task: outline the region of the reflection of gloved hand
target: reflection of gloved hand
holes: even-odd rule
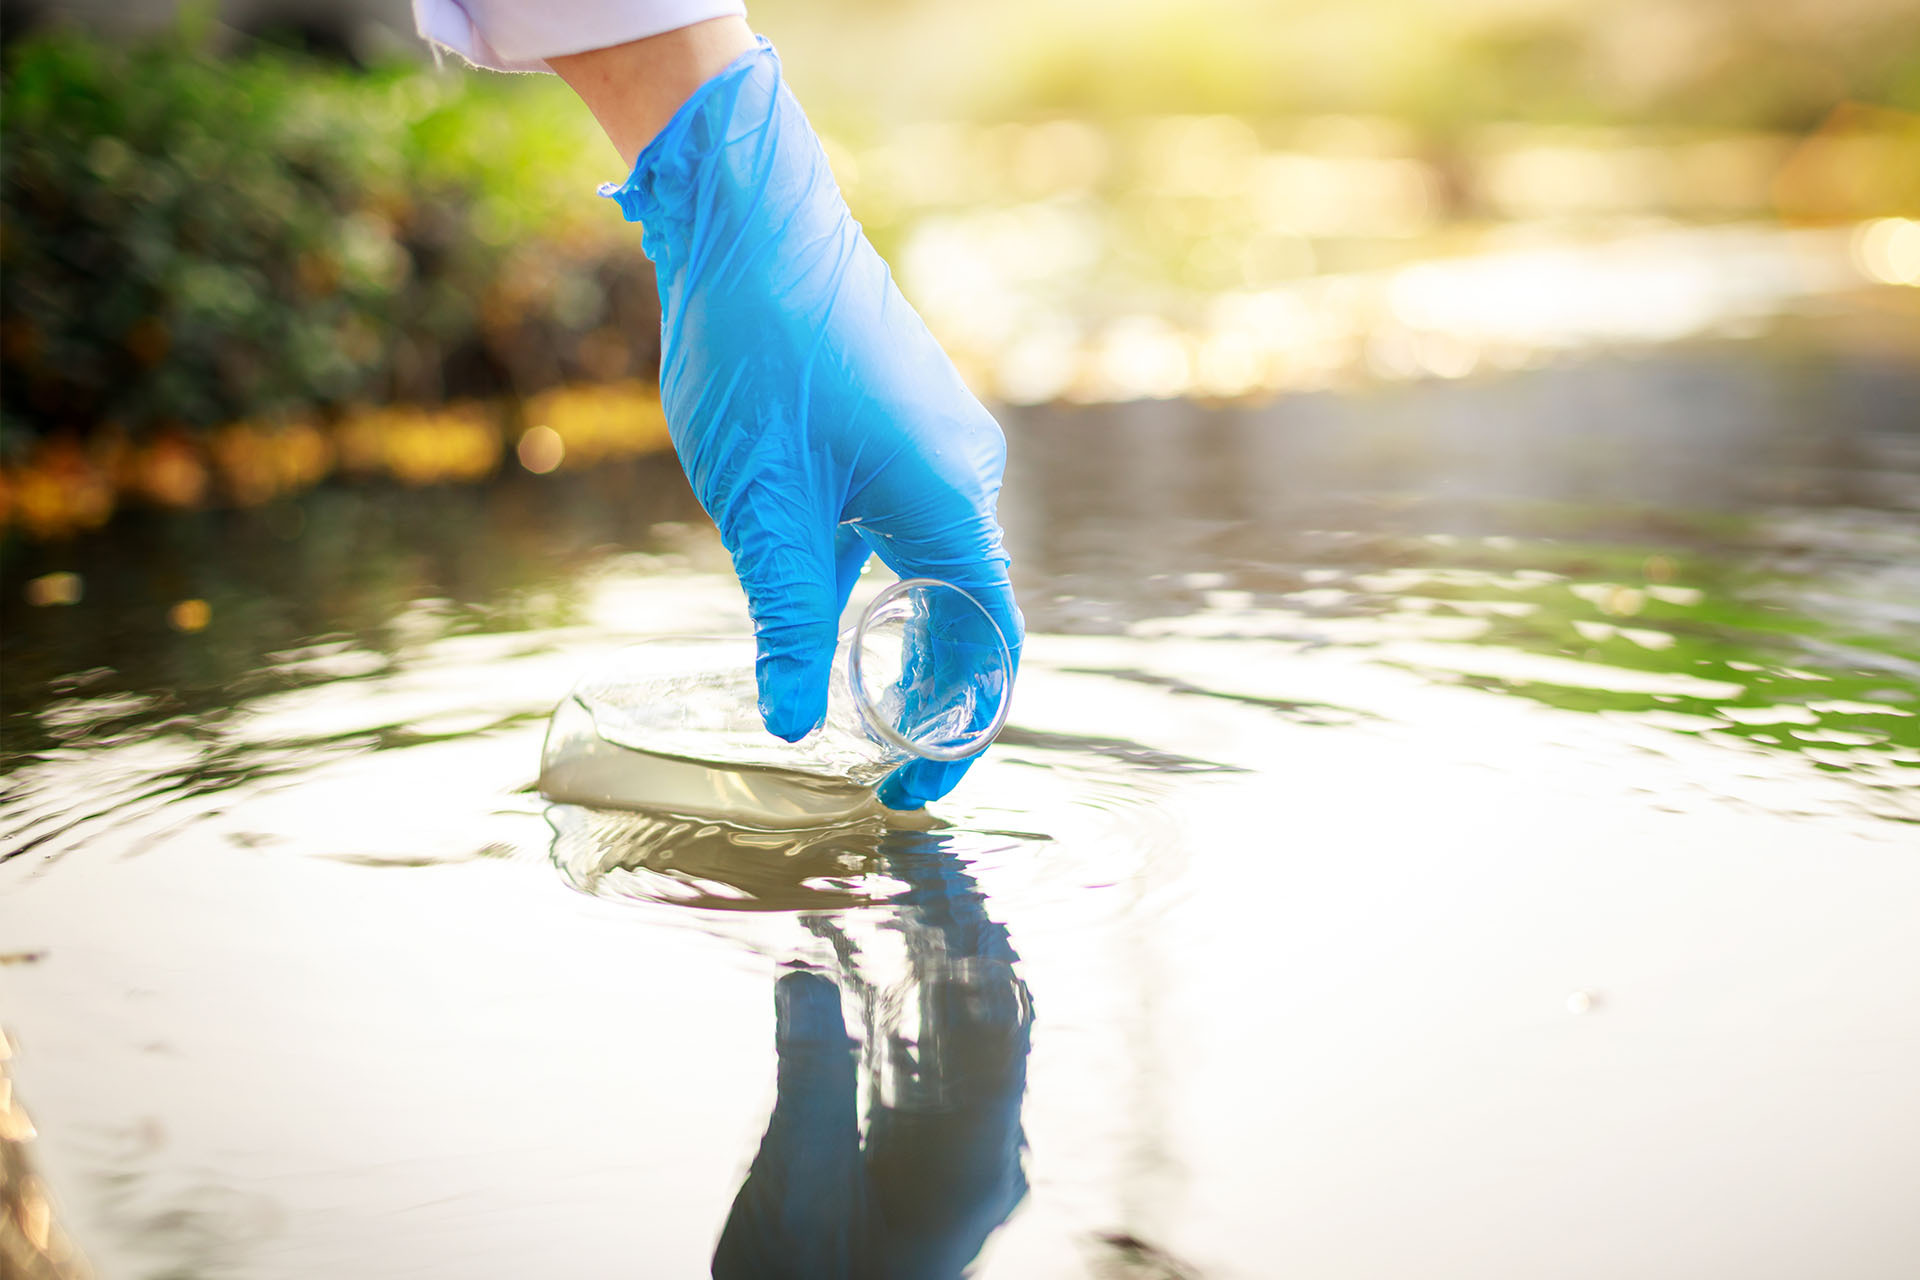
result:
[[[608,190],[630,219],[644,222],[644,246],[658,273],[663,315],[662,397],[673,441],[699,500],[716,522],[746,591],[758,634],[761,711],[770,732],[793,742],[821,723],[839,614],[870,550],[900,575],[934,577],[968,589],[990,610],[1017,658],[1023,633],[995,511],[1006,453],[1002,434],[904,298],[845,206],[815,134],[782,80],[777,57],[765,40],[698,89],[640,156],[627,183]],[[881,798],[895,807],[916,807],[949,791],[968,764],[914,761],[886,780]]]

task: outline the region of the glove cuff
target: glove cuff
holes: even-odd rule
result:
[[[767,37],[755,35],[755,48],[743,53],[698,87],[640,154],[626,182],[601,184],[598,194],[617,202],[626,221],[644,223],[643,248],[658,266],[670,247],[667,238],[656,233],[684,221],[694,198],[695,175],[705,157],[725,145],[734,102],[744,82],[759,73],[772,79],[770,98],[777,98],[781,72],[777,54]]]

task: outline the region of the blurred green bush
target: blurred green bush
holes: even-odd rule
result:
[[[618,166],[586,116],[550,77],[507,77],[399,66],[363,72],[268,48],[217,59],[186,28],[130,48],[59,30],[11,45],[0,91],[0,372],[0,459],[22,456],[37,437],[189,433],[231,422],[302,418],[345,405],[530,393],[565,381],[614,379],[648,371],[657,359],[657,302],[638,236],[593,189]]]

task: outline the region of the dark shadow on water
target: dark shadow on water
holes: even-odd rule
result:
[[[1009,724],[994,741],[998,749],[1029,748],[1080,753],[1115,760],[1125,765],[1157,773],[1236,773],[1246,771],[1238,766],[1169,752],[1127,739],[1035,730]]]
[[[1270,710],[1301,724],[1316,725],[1350,724],[1358,720],[1372,718],[1372,713],[1322,702],[1262,697],[1208,688],[1183,680],[1130,668],[1095,668],[1069,667],[1063,669],[1071,673],[1096,675],[1167,690],[1176,694],[1215,698]]]

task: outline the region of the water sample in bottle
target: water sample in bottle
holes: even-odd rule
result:
[[[1014,667],[1005,639],[987,611],[963,589],[931,579],[906,579],[884,589],[840,640],[832,665],[825,722],[796,744],[768,734],[759,713],[752,637],[659,638],[632,645],[584,674],[553,714],[543,752],[539,789],[548,799],[565,803],[668,812],[780,828],[820,825],[879,810],[873,788],[895,768],[912,759],[959,760],[984,750],[1005,723]]]

